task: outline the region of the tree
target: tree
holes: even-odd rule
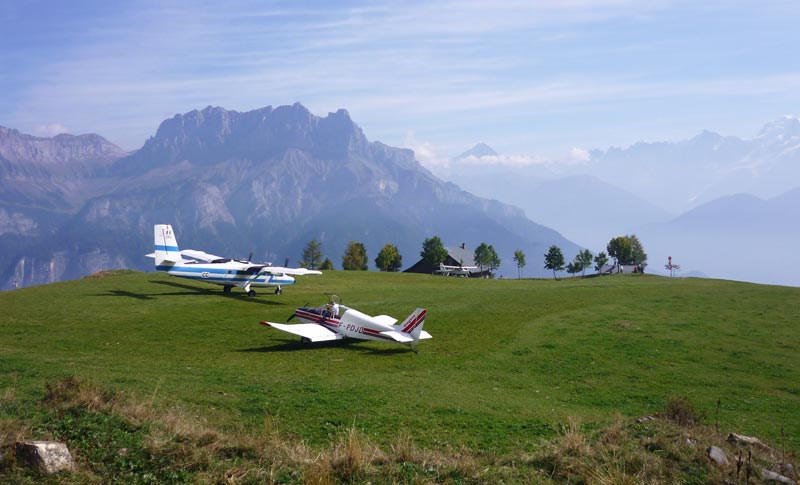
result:
[[[564,269],[564,257],[562,252],[558,246],[552,245],[549,249],[545,256],[545,264],[544,268],[549,269],[553,271],[554,279],[557,279],[556,275],[556,271],[560,271]]]
[[[647,256],[640,241],[638,239],[636,235],[628,236],[631,246],[632,257],[631,264],[638,265],[645,267],[647,264]]]
[[[521,278],[522,270],[526,264],[525,257],[525,253],[519,249],[515,251],[513,259],[517,265],[518,271],[518,278]]]
[[[420,254],[423,259],[431,266],[435,269],[446,260],[448,253],[442,242],[438,236],[434,236],[427,239],[423,242],[422,250]]]
[[[382,271],[386,271],[395,272],[399,270],[402,265],[402,257],[397,248],[388,242],[381,250],[375,260],[376,266]]]
[[[616,264],[631,265],[636,265],[647,266],[647,256],[641,243],[635,235],[626,235],[613,238],[607,245],[608,254],[615,259]]]
[[[330,258],[326,258],[322,263],[319,269],[324,271],[327,270],[334,270],[333,264]]]
[[[579,252],[577,256],[576,255],[576,260],[580,262],[582,274],[583,277],[585,277],[585,268],[590,267],[593,261],[593,256],[591,252],[587,249]]]
[[[600,252],[594,259],[595,266],[595,270],[599,273],[600,273],[603,267],[608,261],[608,257],[605,252]]]
[[[501,263],[501,259],[500,259],[492,245],[488,245],[488,265],[491,272],[492,272],[499,267]]]
[[[368,262],[366,249],[364,244],[354,241],[350,241],[346,249],[342,259],[342,268],[345,270],[357,270],[364,271],[368,269]]]
[[[488,245],[483,241],[474,251],[474,262],[480,269],[482,274],[484,266],[488,266],[488,257],[489,259],[488,250]]]
[[[630,243],[627,237],[621,236],[610,239],[607,248],[609,256],[615,259],[615,264],[630,264],[629,262],[632,252]]]
[[[318,269],[323,256],[321,243],[314,238],[307,245],[303,252],[303,259],[300,263],[300,266],[313,270]]]
[[[566,271],[573,276],[578,273],[582,270],[582,266],[580,261],[576,255],[576,258],[566,266]]]
[[[483,242],[474,250],[474,259],[475,263],[480,269],[482,274],[484,267],[489,268],[490,273],[500,265],[500,259],[492,245],[488,245]]]

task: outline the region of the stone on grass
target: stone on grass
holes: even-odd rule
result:
[[[766,481],[781,483],[789,485],[796,485],[797,482],[787,477],[772,471],[766,469],[762,469],[761,472],[762,478]]]
[[[733,433],[730,433],[727,439],[727,441],[734,443],[741,443],[749,445],[756,445],[768,450],[771,448],[765,444],[759,439],[755,437],[746,436]]]
[[[712,446],[707,449],[708,456],[718,467],[723,467],[728,466],[729,462],[725,453],[720,447]]]
[[[62,471],[72,471],[74,468],[74,463],[67,447],[63,443],[48,441],[29,441],[15,443],[15,453],[17,461],[22,465],[38,469],[47,474],[56,473]]]

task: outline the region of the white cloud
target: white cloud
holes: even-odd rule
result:
[[[548,161],[541,157],[533,155],[488,155],[479,157],[470,156],[459,159],[457,163],[465,165],[471,165],[475,166],[484,165],[488,166],[493,165],[499,165],[513,167],[522,167],[532,165],[539,165],[546,164]]]
[[[35,125],[32,130],[34,135],[42,137],[51,137],[60,134],[69,132],[68,128],[62,124],[58,123],[53,123],[49,124],[43,124]]]
[[[446,168],[450,166],[450,161],[448,158],[438,155],[434,146],[430,143],[416,140],[414,132],[407,132],[406,135],[403,147],[413,150],[415,155],[416,160],[420,162],[424,166],[430,169],[439,168]]]
[[[591,157],[589,152],[583,148],[573,147],[570,151],[568,157],[568,161],[576,163],[584,163],[589,162]]]

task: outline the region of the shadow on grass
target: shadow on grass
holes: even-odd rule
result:
[[[395,346],[383,348],[377,348],[369,347],[359,344],[366,343],[355,339],[345,339],[341,340],[312,343],[302,342],[298,340],[283,340],[281,344],[254,348],[236,350],[235,352],[252,353],[312,351],[331,348],[339,348],[378,355],[390,355],[410,353],[414,351],[410,347],[404,346]]]
[[[125,297],[143,300],[150,300],[155,299],[160,296],[212,296],[224,298],[234,298],[241,301],[252,303],[267,305],[285,305],[284,303],[272,300],[265,300],[246,296],[243,292],[236,292],[235,290],[231,293],[227,294],[222,291],[211,287],[207,288],[188,285],[170,281],[159,281],[151,280],[150,283],[168,286],[190,291],[144,294],[121,290],[110,290],[108,293],[96,294],[92,296],[111,297]]]

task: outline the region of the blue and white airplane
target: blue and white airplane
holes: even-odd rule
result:
[[[234,286],[242,288],[252,298],[256,293],[251,287],[276,287],[275,294],[282,294],[282,286],[294,284],[296,279],[291,275],[320,275],[320,271],[298,268],[275,267],[268,264],[256,264],[248,261],[225,258],[197,250],[180,250],[171,225],[167,224],[154,225],[154,236],[155,252],[145,256],[154,258],[156,270],[163,271],[172,276],[198,280],[221,285],[225,293],[229,293]]]

